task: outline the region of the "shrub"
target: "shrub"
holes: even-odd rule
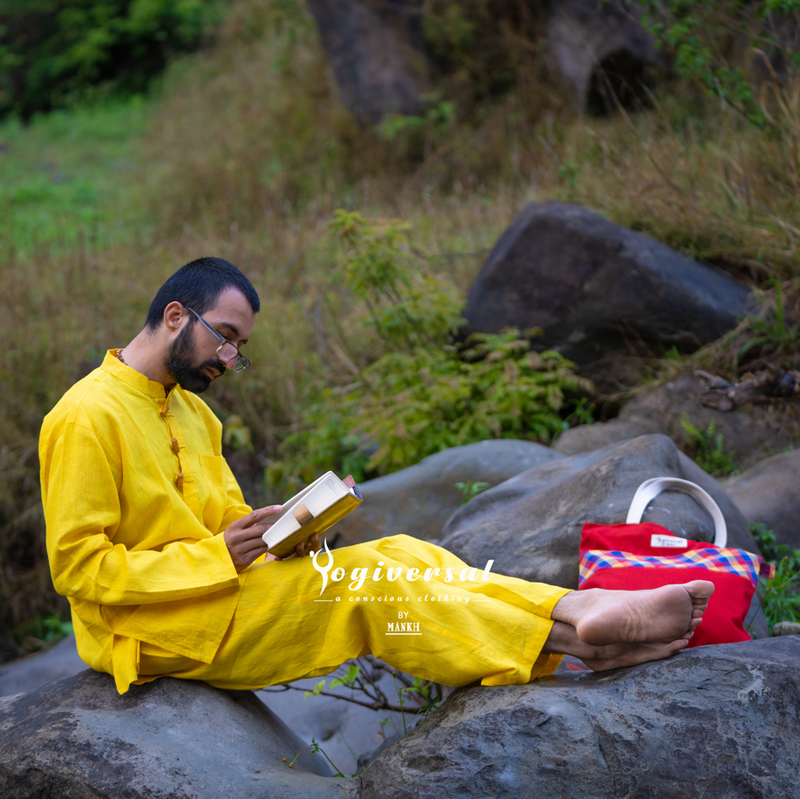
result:
[[[0,0],[0,116],[12,111],[27,119],[36,111],[46,111],[63,105],[89,88],[102,84],[129,92],[141,92],[176,54],[196,49],[211,24],[219,19],[222,3],[196,0],[44,0],[23,3],[18,0]]]
[[[572,364],[555,351],[535,352],[530,340],[541,331],[506,330],[499,334],[473,334],[463,343],[457,342],[460,304],[451,285],[441,277],[424,274],[425,258],[412,248],[407,238],[408,225],[397,221],[366,221],[358,212],[339,211],[332,225],[345,250],[340,272],[348,289],[358,295],[368,310],[367,319],[384,351],[347,387],[326,390],[311,408],[302,429],[285,439],[283,462],[270,468],[272,480],[294,473],[307,480],[337,461],[358,470],[365,468],[384,473],[407,467],[433,452],[490,438],[531,438],[548,442],[563,429],[561,411],[565,392],[590,392],[591,384],[573,373]]]

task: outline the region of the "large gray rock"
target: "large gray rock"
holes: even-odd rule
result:
[[[597,422],[568,429],[560,436],[553,445],[553,449],[560,453],[569,456],[600,449],[610,444],[635,438],[646,435],[663,433],[663,427],[658,421],[646,419],[636,419],[628,421],[613,419],[607,422]]]
[[[356,772],[359,755],[373,751],[391,732],[403,729],[402,714],[391,711],[376,712],[348,701],[325,696],[317,696],[304,701],[304,692],[280,687],[257,690],[256,695],[279,718],[290,719],[293,732],[305,741],[315,740],[323,746],[325,753],[342,772],[348,774]],[[88,669],[78,654],[74,636],[70,636],[50,649],[3,665],[0,669],[0,697],[31,691],[55,681]],[[393,696],[396,688],[389,671],[372,675],[387,696]],[[343,685],[328,691],[347,698],[365,699]],[[298,689],[311,690],[319,679],[312,678],[293,683]],[[410,726],[412,717],[406,714],[406,726]]]
[[[724,485],[726,491],[748,520],[761,523],[775,533],[777,543],[786,545],[792,548],[800,548],[800,448],[793,451],[765,459],[738,476],[729,479]]]
[[[671,440],[661,435],[648,435],[626,442],[614,443],[594,452],[580,454],[529,470],[476,497],[448,520],[439,543],[468,563],[483,563],[494,558],[493,571],[529,580],[577,589],[581,527],[585,521],[606,524],[624,523],[636,489],[646,479],[667,475],[687,479],[703,487],[720,507],[728,527],[728,545],[756,553],[760,550],[750,534],[747,521],[719,484],[678,450]],[[684,492],[668,491],[658,496],[648,507],[642,520],[660,524],[679,536],[710,542],[714,540],[714,526],[707,512]],[[766,637],[770,632],[755,595],[745,623],[754,637]]]
[[[679,799],[785,799],[798,796],[797,769],[800,758],[800,637],[790,636],[749,643],[694,648],[668,660],[601,674],[558,675],[523,686],[492,688],[472,687],[456,691],[431,718],[382,754],[365,770],[363,799],[459,799],[469,796],[499,799],[620,799],[659,799],[664,796]]]
[[[307,746],[250,692],[222,691],[199,682],[163,678],[118,696],[112,677],[87,670],[28,693],[0,699],[0,796],[18,799],[100,799],[218,799],[222,797],[252,798],[342,799],[357,795],[358,780],[329,779],[331,772],[320,755],[300,754],[291,770],[286,764]]]
[[[511,325],[523,329],[538,326],[545,331],[537,346],[554,348],[583,366],[614,353],[629,353],[631,340],[638,338],[657,347],[690,350],[715,339],[734,326],[748,308],[748,289],[710,268],[686,258],[650,238],[614,224],[579,206],[556,201],[527,205],[499,239],[470,290],[464,315],[473,331],[494,332]]]
[[[74,636],[70,635],[48,650],[15,660],[0,666],[0,697],[29,691],[46,684],[74,674],[87,668],[78,654]]]
[[[576,109],[583,112],[592,93],[596,111],[615,111],[616,105],[611,90],[623,104],[631,98],[631,94],[638,91],[646,66],[659,64],[663,61],[655,47],[653,38],[640,24],[641,12],[636,3],[614,0],[600,4],[593,0],[560,0],[552,4],[546,31],[547,40],[546,48],[554,69],[559,76],[569,98]]]
[[[342,102],[359,121],[374,125],[379,123],[386,114],[416,115],[425,107],[419,96],[424,93],[427,68],[426,58],[413,46],[414,38],[406,23],[409,15],[391,13],[393,9],[402,11],[405,5],[412,14],[422,4],[414,0],[400,0],[392,4],[375,3],[368,0],[308,0],[308,6],[317,24],[321,40],[337,84]]]
[[[465,501],[464,493],[455,487],[456,482],[485,482],[496,485],[534,466],[558,460],[563,456],[547,447],[527,441],[502,439],[484,441],[435,453],[414,466],[361,484],[364,502],[358,510],[337,524],[333,531],[336,545],[349,545],[389,535],[405,534],[424,539],[437,539],[448,517]]]

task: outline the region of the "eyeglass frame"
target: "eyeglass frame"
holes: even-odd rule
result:
[[[250,361],[243,355],[239,352],[239,348],[223,336],[205,321],[202,316],[190,307],[182,304],[186,309],[190,311],[215,338],[221,342],[215,353],[219,354],[220,350],[226,345],[233,347],[236,352],[236,358],[233,367],[230,367],[234,373],[241,373],[250,365]],[[220,358],[226,362],[230,362],[231,359],[223,359],[221,355]]]

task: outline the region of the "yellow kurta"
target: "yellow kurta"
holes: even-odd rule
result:
[[[221,536],[231,522],[251,512],[221,453],[221,425],[202,399],[177,387],[170,392],[118,361],[110,350],[101,367],[73,386],[45,419],[40,440],[41,477],[51,571],[56,590],[70,598],[79,654],[93,668],[113,674],[119,691],[164,674],[203,680],[227,688],[256,688],[331,671],[345,660],[370,652],[404,671],[453,686],[480,679],[487,685],[521,683],[554,669],[559,659],[540,655],[552,625],[551,610],[567,590],[493,574],[490,581],[453,582],[443,579],[448,566],[458,574],[465,565],[449,551],[403,535],[334,551],[335,562],[349,577],[330,582],[320,602],[321,578],[309,558],[257,563],[238,575]],[[440,568],[442,575],[427,582],[402,578],[395,582],[367,580],[357,591],[350,588],[352,569],[368,569],[370,575],[378,568]],[[390,626],[403,612],[406,623],[419,624],[420,634],[395,636]]]
[[[79,653],[92,668],[114,674],[121,691],[137,678],[138,641],[144,641],[205,663],[212,661],[236,608],[241,583],[221,535],[230,523],[250,512],[221,453],[221,425],[204,401],[177,386],[166,395],[165,388],[118,361],[110,350],[101,367],[73,386],[45,418],[40,437],[41,484],[47,531],[47,548],[55,589],[70,598]],[[202,612],[198,612],[197,597],[203,597]]]

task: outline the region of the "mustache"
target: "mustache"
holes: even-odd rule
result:
[[[206,360],[197,366],[197,370],[201,370],[207,367],[213,368],[219,373],[217,379],[223,377],[228,370],[224,364],[218,358],[212,358]]]

